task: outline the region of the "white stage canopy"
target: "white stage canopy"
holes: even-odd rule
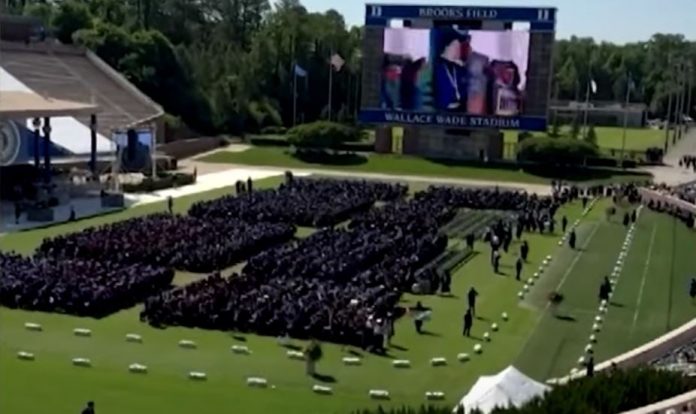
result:
[[[90,128],[73,117],[59,116],[61,117],[51,117],[51,142],[63,148],[74,155],[87,155],[91,153]],[[0,91],[5,91],[30,92],[37,93],[18,80],[3,68],[0,67]],[[113,153],[115,150],[115,146],[109,139],[98,133],[97,134],[97,154]],[[33,132],[32,119],[25,119],[25,126]]]
[[[489,413],[496,407],[507,407],[512,406],[519,407],[530,400],[537,396],[541,396],[551,388],[528,377],[512,366],[509,367],[497,374],[492,376],[481,376],[470,390],[468,394],[463,397],[453,412],[456,412],[462,406],[465,414],[470,413],[472,409],[477,409],[485,414]]]

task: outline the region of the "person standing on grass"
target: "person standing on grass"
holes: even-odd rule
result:
[[[170,215],[173,214],[173,207],[174,203],[173,198],[172,196],[168,196],[167,201],[167,205],[168,211]]]
[[[473,319],[471,309],[470,309],[465,313],[464,317],[463,336],[470,337],[470,333],[473,323]]]
[[[632,214],[631,215],[631,222],[634,223],[635,223],[637,219],[637,215],[636,210],[633,210]]]
[[[471,287],[468,293],[468,310],[472,312],[474,316],[476,313],[476,301],[478,294],[474,287]]]
[[[576,234],[575,229],[573,229],[570,234],[569,241],[569,246],[572,248],[570,249],[575,249],[577,239],[577,235]]]
[[[247,189],[249,193],[252,193],[253,191],[253,182],[251,178],[252,177],[248,177],[247,184]]]
[[[692,278],[691,280],[690,291],[690,296],[692,300],[692,303],[696,298],[696,278]]]
[[[81,414],[95,414],[95,408],[94,410],[95,405],[93,401],[88,401],[86,407],[82,410]]]
[[[562,219],[562,229],[563,233],[565,233],[567,228],[568,222],[568,220],[566,216],[564,215]]]
[[[521,246],[520,247],[520,253],[523,260],[524,261],[526,262],[528,257],[529,251],[529,245],[527,240],[524,240]]]
[[[499,274],[499,269],[501,257],[501,255],[499,251],[495,250],[494,252],[493,263],[493,269],[495,274]]]
[[[630,221],[630,217],[628,213],[625,213],[624,216],[623,221],[623,225],[627,227],[629,225]]]
[[[523,261],[521,257],[518,257],[516,261],[516,280],[519,281],[520,279],[523,268]]]
[[[589,359],[586,365],[586,376],[590,378],[594,376],[594,356],[592,355],[590,355]]]
[[[473,233],[469,233],[466,237],[466,242],[468,249],[472,250],[472,252],[474,248],[475,236]]]

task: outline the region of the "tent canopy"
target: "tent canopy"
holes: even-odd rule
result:
[[[0,119],[20,119],[50,117],[86,115],[96,113],[98,109],[95,105],[88,104],[65,100],[47,98],[33,92],[25,91],[0,91]]]
[[[496,407],[520,406],[537,396],[541,396],[551,388],[528,377],[512,366],[509,366],[498,374],[491,376],[481,376],[474,385],[467,395],[463,397],[456,408],[463,407],[465,413],[469,413],[472,409],[479,409],[485,414],[489,413]]]

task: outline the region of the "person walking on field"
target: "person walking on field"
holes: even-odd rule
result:
[[[523,268],[523,261],[521,257],[518,257],[516,263],[516,280],[520,280],[521,273]]]
[[[523,260],[524,261],[526,262],[528,257],[529,251],[529,245],[527,241],[525,239],[520,247],[520,253]]]
[[[470,337],[470,333],[473,323],[473,319],[471,311],[471,309],[468,309],[464,316],[464,319],[463,336]]]
[[[168,196],[167,201],[167,205],[168,211],[170,215],[174,213],[173,212],[174,201],[172,196]]]
[[[564,215],[562,219],[562,230],[565,234],[567,228],[568,220],[566,216]]]
[[[468,310],[472,312],[473,315],[477,314],[476,313],[476,301],[478,294],[474,287],[471,287],[468,293]]]
[[[569,241],[569,246],[572,248],[570,249],[575,249],[577,236],[575,230],[573,229],[570,234]]]

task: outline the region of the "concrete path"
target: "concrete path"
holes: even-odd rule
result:
[[[284,172],[273,171],[252,167],[231,169],[205,174],[198,174],[197,180],[195,184],[174,188],[167,189],[150,193],[136,194],[130,193],[125,196],[130,205],[137,206],[165,200],[170,196],[176,198],[226,187],[232,186],[238,181],[246,181],[249,177],[253,180],[259,180],[277,176],[281,176]],[[299,176],[305,176],[309,174],[299,174]]]
[[[654,182],[668,184],[666,185],[674,186],[690,182],[696,180],[696,172],[691,169],[679,167],[679,160],[685,155],[696,155],[696,127],[693,127],[678,143],[670,147],[664,159],[665,166],[646,167],[642,169],[649,172],[654,175]]]
[[[665,164],[677,167],[680,159],[685,155],[696,155],[696,127],[692,127],[688,133],[677,143],[669,148],[664,160]]]
[[[281,174],[288,170],[297,175],[318,175],[332,177],[389,181],[405,181],[432,184],[444,184],[475,187],[497,187],[513,190],[521,190],[542,195],[551,195],[551,185],[522,183],[499,181],[493,181],[440,177],[429,177],[410,175],[401,175],[374,173],[340,171],[321,169],[289,168],[258,166],[253,168],[270,173]],[[195,167],[200,177],[201,171],[221,173],[227,171],[231,173],[240,169],[249,169],[248,166],[225,163],[214,163],[202,162],[191,159],[179,161],[179,167],[190,173]]]

